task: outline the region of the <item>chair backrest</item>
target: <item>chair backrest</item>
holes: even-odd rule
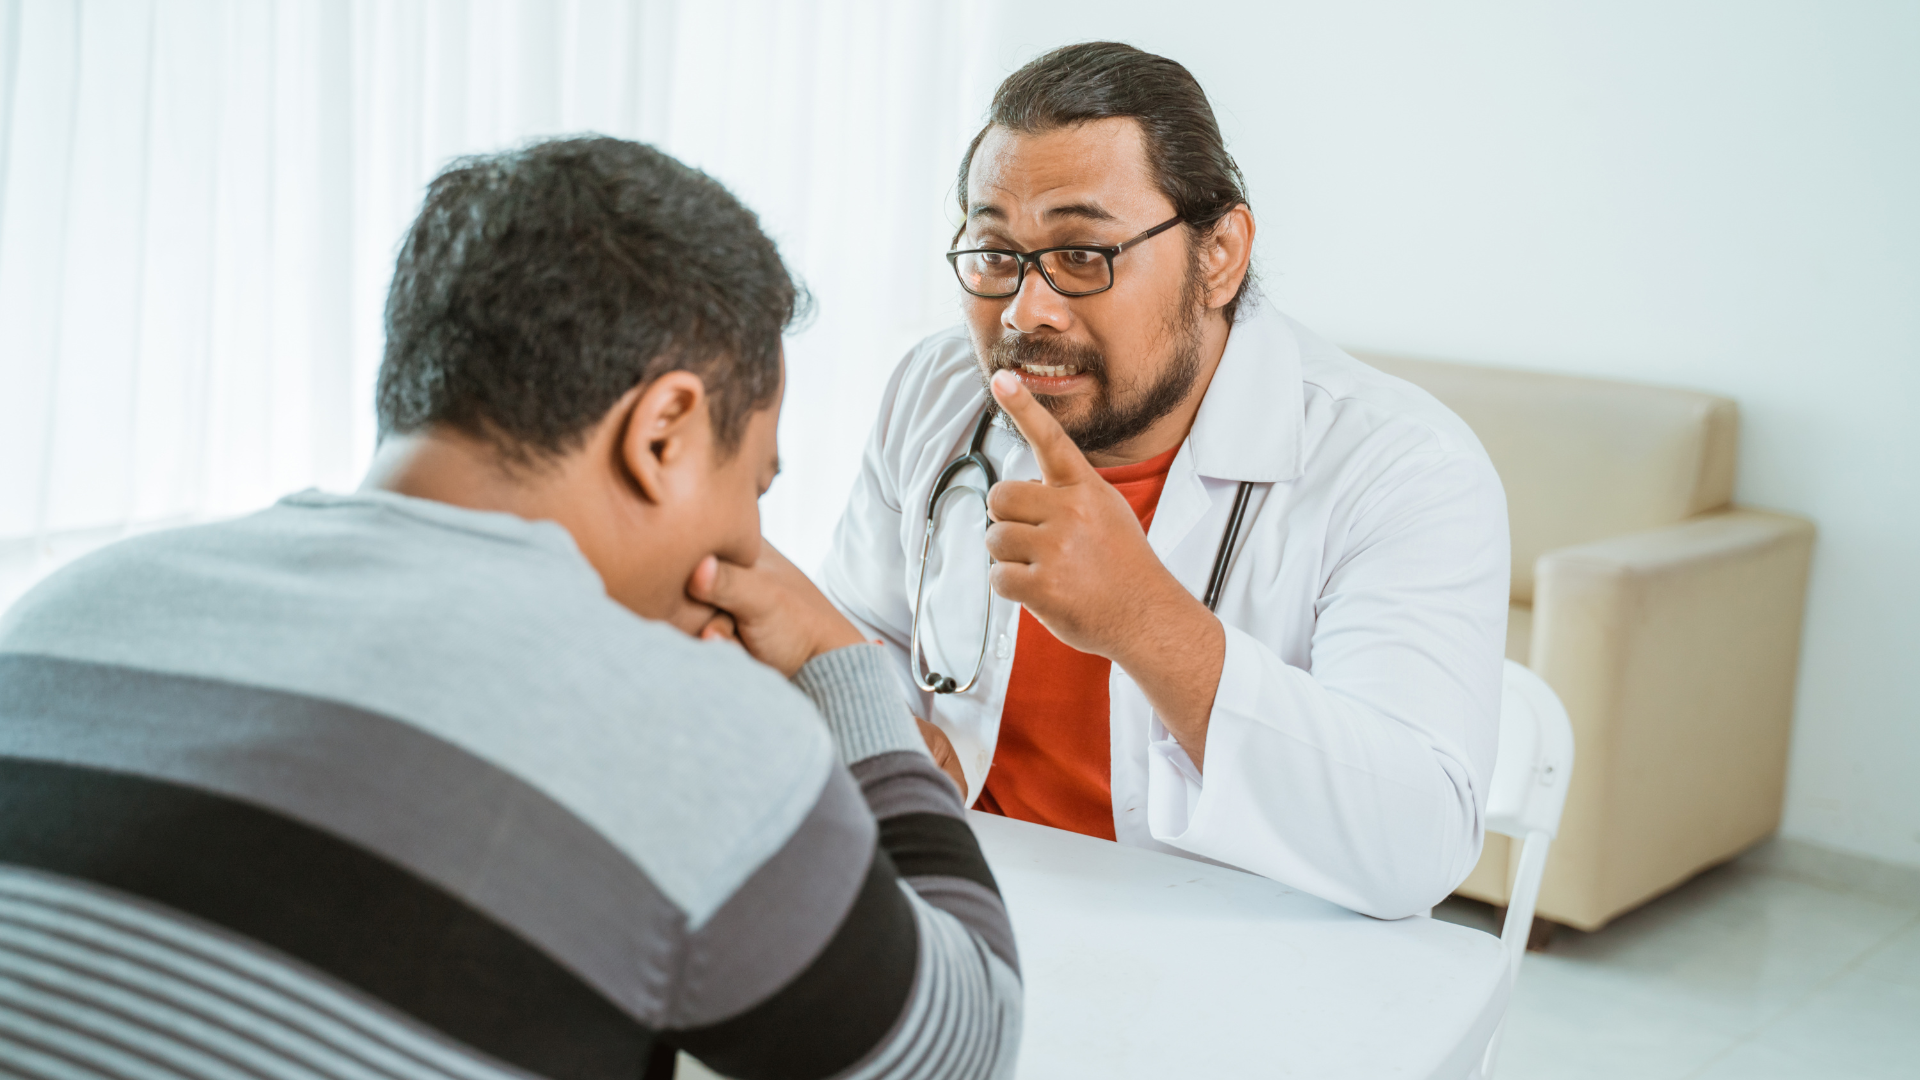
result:
[[[1508,659],[1504,664],[1499,747],[1489,794],[1487,813],[1489,830],[1520,839],[1535,831],[1555,837],[1565,801],[1574,758],[1574,743],[1570,720],[1558,697],[1536,673]]]
[[[1363,362],[1422,387],[1459,415],[1477,434],[1501,476],[1508,498],[1512,543],[1512,600],[1526,605],[1532,603],[1535,562],[1545,551],[1666,525],[1729,504],[1733,492],[1738,434],[1738,409],[1730,399],[1702,393],[1626,383],[1355,352]]]
[[[1510,986],[1516,981],[1528,941],[1547,858],[1563,810],[1573,763],[1574,744],[1569,718],[1557,696],[1536,673],[1508,659],[1504,664],[1499,746],[1488,801],[1487,830],[1524,840],[1519,863],[1514,872],[1501,940],[1508,959]],[[1489,1043],[1482,1064],[1482,1077],[1493,1077],[1504,1032],[1504,1017]]]

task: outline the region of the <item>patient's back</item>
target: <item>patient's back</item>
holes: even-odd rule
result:
[[[655,1032],[718,1024],[798,977],[846,914],[873,852],[871,825],[828,735],[804,694],[730,645],[702,643],[619,608],[561,527],[383,494],[306,494],[239,521],[138,537],[76,563],[29,593],[0,620],[0,1057],[31,1071],[210,1076],[640,1075],[658,1053]],[[860,844],[811,843],[817,861],[862,860],[815,875],[781,851],[865,828]],[[5,1008],[20,986],[33,987],[28,1013]],[[6,1016],[38,1015],[30,1030],[10,1030]]]

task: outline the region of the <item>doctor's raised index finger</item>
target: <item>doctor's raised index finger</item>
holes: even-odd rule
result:
[[[1050,484],[1076,483],[1083,478],[1091,467],[1055,417],[1031,395],[1013,372],[1003,370],[994,374],[991,385],[995,399],[1016,425],[1032,450],[1045,481]]]

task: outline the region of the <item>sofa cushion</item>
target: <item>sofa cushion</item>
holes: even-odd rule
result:
[[[1728,504],[1732,498],[1737,446],[1737,408],[1731,399],[1697,392],[1584,378],[1353,352],[1363,362],[1422,387],[1454,411],[1476,432],[1502,479],[1507,495],[1512,541],[1512,600],[1525,605],[1532,602],[1535,562],[1543,553],[1572,545],[1667,525]]]

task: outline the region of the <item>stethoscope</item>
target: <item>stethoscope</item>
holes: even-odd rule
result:
[[[944,500],[953,495],[978,497],[985,515],[988,490],[997,482],[997,473],[984,451],[985,440],[999,409],[989,402],[974,427],[966,452],[947,463],[940,471],[927,498],[925,527],[917,577],[911,628],[910,651],[915,681],[921,690],[939,694],[963,693],[973,686],[984,665],[987,639],[991,629],[991,584],[987,586],[986,604],[983,608],[980,652],[972,671],[963,684],[930,668],[921,649],[921,617],[926,570],[936,517]],[[1229,556],[1241,527],[1254,482],[1242,480],[1238,487],[1202,599],[1209,612],[1216,610],[1227,573]],[[982,487],[954,483],[956,477],[968,467],[978,468],[986,481]]]

